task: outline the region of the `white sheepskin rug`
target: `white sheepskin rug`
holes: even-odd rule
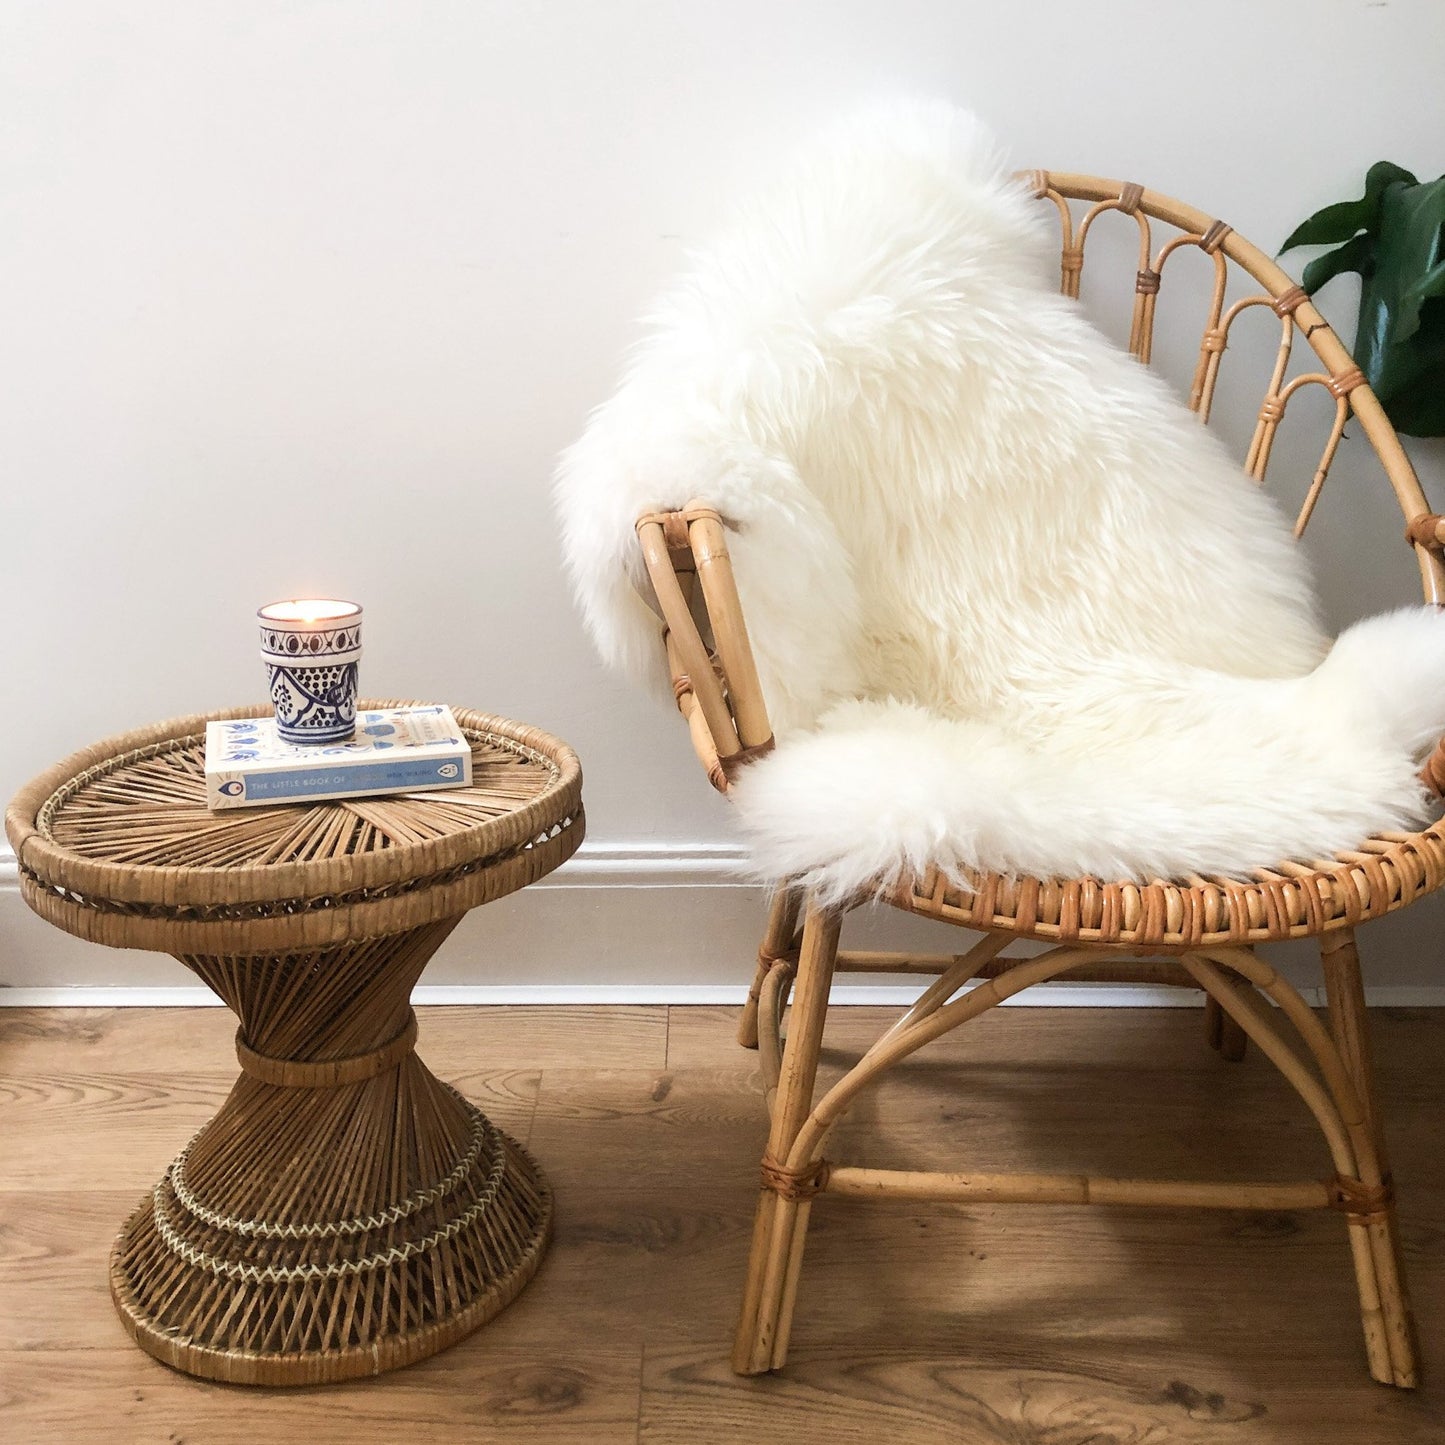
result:
[[[779,747],[741,772],[732,793],[761,877],[798,880],[835,899],[934,865],[1046,876],[1152,879],[1248,873],[1284,859],[1315,860],[1426,816],[1418,762],[1445,729],[1445,617],[1424,607],[1370,619],[1330,643],[1318,621],[1305,562],[1278,510],[1163,383],[1101,335],[1057,289],[1057,235],[974,117],[944,105],[869,113],[829,136],[690,268],[656,307],[620,388],[561,461],[556,491],[568,564],[588,627],[606,660],[661,677],[662,649],[632,526],[639,512],[708,499],[735,528],[729,544]]]

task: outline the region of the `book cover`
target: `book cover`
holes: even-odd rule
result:
[[[208,722],[206,738],[205,771],[208,808],[215,810],[461,787],[471,783],[471,750],[448,706],[436,706],[358,711],[354,739],[328,745],[287,743],[278,736],[274,717]]]

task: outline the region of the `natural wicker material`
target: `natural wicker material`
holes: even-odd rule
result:
[[[127,1329],[156,1358],[197,1375],[238,1383],[313,1384],[392,1369],[441,1350],[504,1308],[532,1275],[546,1247],[553,1209],[549,1187],[528,1154],[418,1060],[409,996],[427,961],[467,909],[525,886],[565,861],[583,838],[580,767],[571,749],[542,733],[497,717],[456,712],[473,751],[473,785],[445,792],[212,813],[205,810],[203,717],[185,718],[106,741],[63,762],[20,792],[6,815],[27,902],[45,919],[93,941],[173,952],[237,1013],[241,1075],[220,1112],[190,1143],[127,1222],[111,1255],[111,1291]],[[264,706],[215,716],[255,716]]]
[[[1264,866],[1248,881],[1199,877],[1141,883],[1084,878],[1063,880],[979,874],[954,883],[934,869],[895,888],[886,899],[898,908],[985,932],[982,942],[958,956],[839,950],[843,909],[825,910],[785,888],[775,900],[738,1034],[742,1044],[760,1047],[771,1120],[754,1240],[733,1362],[743,1374],[777,1368],[785,1362],[809,1213],[819,1193],[930,1199],[1337,1209],[1346,1215],[1371,1373],[1379,1380],[1408,1388],[1418,1379],[1413,1327],[1401,1273],[1392,1189],[1373,1093],[1355,927],[1404,906],[1445,883],[1445,822],[1414,833],[1384,833],[1337,857]],[[1225,1059],[1239,1058],[1251,1038],[1302,1097],[1322,1129],[1331,1159],[1328,1177],[1303,1181],[1225,1183],[865,1169],[829,1162],[822,1153],[832,1126],[859,1093],[924,1044],[1027,987],[1058,977],[1190,986],[1206,992],[1206,1037]],[[1190,406],[1207,423],[1231,329],[1244,311],[1264,307],[1278,317],[1282,333],[1244,465],[1263,483],[1276,436],[1300,390],[1319,385],[1333,400],[1332,419],[1295,525],[1296,536],[1308,526],[1351,416],[1373,449],[1402,512],[1428,603],[1445,604],[1445,521],[1431,512],[1397,437],[1349,354],[1294,279],[1224,223],[1137,185],[1079,175],[1031,172],[1031,187],[1061,221],[1061,290],[1078,296],[1088,236],[1110,210],[1131,218],[1140,232],[1129,347],[1143,363],[1150,360],[1158,296],[1176,255],[1191,248],[1209,258],[1214,274],[1190,395]],[[678,704],[709,780],[725,794],[739,769],[773,742],[726,546],[724,518],[702,497],[678,511],[643,515],[636,526],[665,637]],[[824,1015],[834,973],[881,971],[936,975],[936,983],[820,1101],[814,1090]],[[1253,955],[1257,942],[1319,936],[1331,1027],[1323,1028],[1298,992]],[[1320,365],[1289,377],[1292,349],[1302,335]],[[1004,949],[1021,938],[1055,945],[1040,957],[1003,957]],[[1445,790],[1444,741],[1422,773],[1437,792]],[[1227,303],[1231,262],[1259,289]],[[795,996],[786,1047],[779,1028],[790,994]],[[1156,245],[1156,222],[1173,229]]]
[[[936,871],[894,890],[888,901],[909,911],[971,928],[996,929],[1056,942],[1086,942],[1173,951],[1312,936],[1396,911],[1445,883],[1445,823],[1439,822],[1418,833],[1390,833],[1363,841],[1361,848],[1309,866],[1285,863],[1259,871],[1251,881],[1197,878],[1185,882],[1107,883],[1092,879],[1046,880],[974,873],[961,888]]]

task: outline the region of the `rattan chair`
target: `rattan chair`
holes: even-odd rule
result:
[[[775,895],[739,1034],[742,1045],[759,1048],[772,1118],[733,1363],[740,1374],[765,1372],[785,1364],[810,1210],[820,1193],[957,1202],[1099,1203],[1283,1210],[1325,1208],[1343,1211],[1359,1294],[1369,1368],[1375,1380],[1407,1388],[1418,1381],[1413,1326],[1403,1279],[1393,1197],[1373,1087],[1355,928],[1365,921],[1402,908],[1445,882],[1445,824],[1374,837],[1340,856],[1261,869],[1250,882],[1200,877],[1147,883],[974,875],[961,888],[936,871],[908,880],[885,897],[895,908],[982,932],[984,938],[959,956],[858,952],[838,948],[844,908],[824,908],[793,890]],[[831,1129],[859,1094],[919,1048],[1024,989],[1058,979],[1176,984],[1204,990],[1209,1041],[1227,1057],[1239,1057],[1251,1038],[1304,1100],[1325,1137],[1331,1172],[1322,1179],[1250,1183],[925,1172],[855,1167],[824,1158]],[[1296,523],[1296,536],[1306,527],[1351,414],[1377,454],[1400,507],[1429,604],[1445,602],[1445,521],[1432,514],[1397,436],[1346,349],[1292,278],[1225,224],[1141,186],[1082,175],[1030,172],[1039,203],[1056,207],[1062,226],[1062,290],[1077,296],[1087,240],[1099,215],[1114,210],[1138,222],[1139,253],[1129,346],[1142,363],[1150,360],[1157,292],[1168,261],[1184,248],[1196,247],[1212,260],[1214,282],[1189,402],[1206,423],[1231,327],[1244,310],[1266,306],[1280,318],[1282,338],[1244,466],[1262,483],[1281,418],[1299,391],[1316,384],[1334,398],[1333,420]],[[723,517],[701,497],[682,510],[639,517],[637,531],[665,634],[675,695],[708,778],[724,794],[738,769],[772,746],[772,734],[729,561]],[[824,1018],[835,974],[880,971],[938,976],[919,999],[822,1098],[813,1097]],[[1322,1024],[1300,993],[1254,953],[1259,943],[1301,937],[1319,938],[1330,1025]],[[1319,368],[1286,380],[1297,331],[1314,351]],[[1230,262],[1262,290],[1226,306]],[[1050,945],[1043,953],[1016,960],[1002,955],[1017,940]],[[1425,772],[1439,792],[1445,755],[1437,750]],[[1156,248],[1152,222],[1171,228]],[[792,995],[786,1043],[779,1027]]]

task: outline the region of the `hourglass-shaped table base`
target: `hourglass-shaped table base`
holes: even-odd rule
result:
[[[470,781],[442,791],[211,812],[204,769],[206,725],[263,715],[265,707],[176,719],[103,741],[64,760],[21,790],[5,813],[25,901],[40,917],[77,936],[116,947],[171,952],[236,1013],[241,1074],[219,1112],[186,1147],[124,1225],[111,1256],[111,1294],[127,1328],[147,1352],[183,1371],[232,1383],[313,1384],[388,1371],[442,1350],[506,1307],[536,1270],[549,1238],[553,1199],[531,1156],[417,1059],[410,995],[429,958],[466,912],[538,881],[573,854],[585,833],[579,760],[564,743],[520,722],[459,708],[452,717],[471,749]],[[396,707],[434,704],[361,703],[363,711]]]
[[[488,1320],[512,1300],[535,1271],[550,1235],[551,1192],[530,1155],[423,1065],[413,1050],[417,1027],[407,999],[421,968],[457,920],[447,920],[396,936],[309,954],[245,958],[184,956],[183,960],[238,1014],[241,1074],[220,1112],[196,1136],[127,1221],[111,1254],[111,1292],[126,1327],[148,1353],[188,1373],[236,1383],[311,1384],[379,1373],[436,1353]]]

